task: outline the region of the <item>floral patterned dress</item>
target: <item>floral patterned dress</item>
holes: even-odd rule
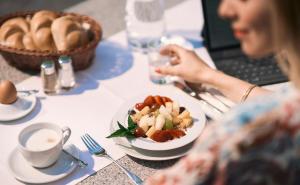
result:
[[[267,96],[263,96],[251,101],[246,102],[238,106],[231,111],[221,120],[215,123],[209,123],[201,136],[196,142],[190,153],[170,168],[159,171],[147,180],[146,185],[174,185],[181,184],[188,185],[192,184],[209,185],[300,185],[300,92],[291,86],[290,88],[281,90],[281,91]]]

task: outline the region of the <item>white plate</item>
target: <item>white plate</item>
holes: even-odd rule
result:
[[[141,102],[149,95],[157,95],[166,96],[178,102],[180,106],[184,106],[190,113],[194,120],[192,127],[188,128],[186,132],[186,135],[180,138],[165,142],[161,143],[157,142],[147,138],[141,138],[131,139],[127,140],[131,143],[131,145],[137,148],[146,150],[157,151],[171,150],[182,147],[190,143],[196,139],[201,133],[205,126],[206,120],[204,113],[201,110],[198,103],[193,100],[193,99],[181,96],[182,95],[172,92],[168,92],[167,94],[152,92],[152,94],[143,94],[136,97],[124,103],[120,108],[114,117],[112,121],[112,126],[113,130],[118,129],[117,122],[118,120],[122,124],[127,127],[127,116],[128,110],[132,107],[137,103]]]
[[[9,159],[8,160],[8,166],[11,172],[14,176],[17,179],[23,182],[28,183],[36,184],[47,183],[55,181],[60,179],[66,176],[75,170],[77,166],[77,164],[71,157],[66,154],[62,152],[57,162],[53,165],[47,168],[40,169],[32,167],[24,158],[17,148],[15,148],[10,155]],[[77,148],[73,145],[68,145],[64,147],[67,151],[76,157],[79,158],[79,152]]]
[[[176,149],[164,151],[155,151],[145,150],[133,147],[134,146],[131,146],[127,139],[123,138],[113,138],[114,141],[127,155],[140,159],[152,161],[161,161],[175,159],[186,155],[192,147],[193,145],[193,143],[188,144],[182,147]]]
[[[18,95],[18,97],[17,101],[12,104],[7,105],[5,104],[0,104],[0,121],[9,121],[18,119],[23,117],[30,113],[34,108],[36,104],[36,97],[35,95],[31,95],[27,96]]]
[[[122,137],[117,137],[112,139],[114,140],[114,141],[127,155],[140,159],[152,161],[161,161],[175,159],[183,156],[187,154],[193,145],[193,142],[184,146],[184,147],[179,148],[171,150],[163,151],[153,151],[140,149],[132,146],[131,145],[126,138]],[[110,130],[112,133],[115,129],[115,127],[112,123],[111,121],[111,125]]]

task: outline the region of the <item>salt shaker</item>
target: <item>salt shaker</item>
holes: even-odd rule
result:
[[[54,63],[52,60],[47,60],[43,62],[41,66],[41,71],[42,85],[45,93],[48,94],[56,94],[58,90],[59,85],[57,80],[57,76]]]
[[[59,75],[60,85],[62,89],[70,89],[75,86],[76,82],[75,81],[74,73],[72,65],[72,61],[70,57],[68,56],[61,56],[58,61],[60,65]]]

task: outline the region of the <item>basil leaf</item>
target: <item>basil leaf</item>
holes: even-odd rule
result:
[[[110,135],[105,138],[119,137],[122,137],[135,138],[134,133],[128,129],[119,129],[117,130]]]
[[[117,130],[110,135],[105,138],[119,137],[123,137],[127,135],[128,134],[128,130],[127,129],[123,130],[125,129],[119,129]]]
[[[132,134],[125,136],[130,139],[135,138],[137,138]]]
[[[135,125],[131,127],[128,127],[128,130],[132,133],[134,133],[135,129],[136,131],[137,125]]]
[[[138,126],[136,124],[136,126],[128,128],[129,132],[134,135],[134,133],[136,129]]]
[[[123,125],[118,122],[117,123],[120,129],[127,130]]]
[[[132,120],[132,119],[130,115],[128,115],[128,128],[131,127],[138,125]]]
[[[122,137],[135,138],[134,132],[137,127],[137,124],[133,122],[133,121],[129,115],[128,120],[128,128],[126,128],[119,122],[117,122],[117,123],[119,127],[119,129],[114,132],[110,135],[105,138],[119,137]]]

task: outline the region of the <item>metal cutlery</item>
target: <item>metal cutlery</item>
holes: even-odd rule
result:
[[[67,151],[63,149],[62,151],[67,155],[71,157],[72,159],[76,161],[81,168],[83,168],[87,166],[88,166],[88,164],[82,160],[76,157]]]
[[[81,136],[81,138],[84,143],[88,149],[91,154],[94,155],[98,156],[102,156],[106,157],[116,164],[119,168],[123,170],[123,171],[132,181],[135,185],[142,185],[143,183],[143,181],[136,175],[125,168],[116,161],[107,153],[105,149],[98,144],[89,134],[84,134],[86,135]]]
[[[200,92],[206,92],[204,93],[208,94],[217,100],[224,106],[228,108],[231,108],[231,106],[230,106],[225,103],[216,95],[205,88],[200,88],[200,89],[196,87],[193,83],[187,82],[185,80],[186,86],[187,86],[194,91],[199,93]]]
[[[39,90],[33,89],[29,90],[17,90],[17,92],[26,94],[28,96],[32,94],[35,94],[39,92]]]
[[[178,88],[182,90],[191,96],[206,103],[207,105],[215,111],[222,114],[224,113],[223,111],[214,105],[212,104],[208,101],[199,96],[197,92],[192,89],[188,86],[180,82],[176,81],[174,81],[174,85]]]
[[[185,81],[186,86],[187,86],[193,90],[194,91],[199,93],[200,92],[205,92],[205,94],[209,94],[209,96],[211,96],[217,100],[225,107],[229,109],[232,107],[228,105],[221,100],[220,97],[219,97],[209,89],[207,89],[203,87],[199,88],[197,84],[197,87],[195,84],[188,82]]]
[[[223,102],[218,96],[212,93],[206,92],[208,93],[213,97],[216,99],[222,104],[226,107],[230,109],[231,107],[232,109],[232,107]]]

